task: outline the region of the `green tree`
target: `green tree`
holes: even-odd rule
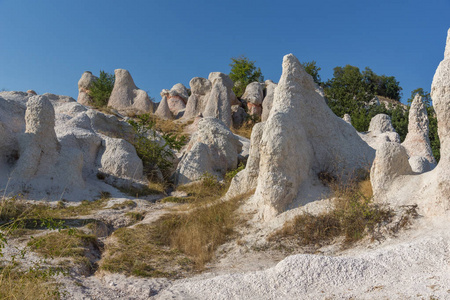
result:
[[[100,75],[96,81],[94,81],[90,87],[89,94],[91,96],[94,106],[98,108],[106,106],[114,86],[115,79],[115,75],[105,72],[101,69]]]
[[[245,91],[247,85],[252,82],[263,82],[264,78],[260,68],[255,66],[255,61],[251,61],[245,56],[241,55],[240,57],[235,58],[231,58],[232,62],[230,65],[231,69],[229,76],[233,81],[234,85],[233,90],[237,97],[241,97]]]
[[[321,84],[321,78],[319,74],[319,71],[322,69],[316,65],[316,61],[313,60],[313,61],[301,63],[306,72],[313,77],[314,82],[319,85]]]
[[[334,77],[325,83],[325,92],[326,96],[329,100],[328,104],[335,114],[341,117],[347,113],[351,115],[353,113],[359,112],[374,96],[370,89],[364,80],[364,76],[356,66],[347,65],[344,67],[338,67],[334,68]]]

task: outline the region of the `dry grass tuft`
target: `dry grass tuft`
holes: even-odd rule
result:
[[[165,215],[152,224],[141,224],[131,228],[123,228],[116,231],[106,243],[104,256],[100,264],[100,269],[111,272],[117,272],[132,275],[150,277],[179,277],[189,272],[203,269],[204,265],[214,257],[214,253],[218,246],[227,241],[234,234],[234,229],[241,221],[235,211],[247,194],[227,201],[219,201],[226,191],[228,185],[219,183],[213,176],[205,176],[201,182],[183,186],[179,188],[189,194],[189,202],[178,211]]]
[[[95,268],[92,262],[94,260],[93,253],[100,253],[100,246],[96,237],[92,235],[87,234],[80,230],[70,229],[66,229],[58,232],[53,232],[37,238],[32,238],[28,245],[32,250],[46,258],[59,258],[66,257],[74,259],[74,262],[82,265],[91,271]]]
[[[329,211],[315,216],[305,213],[298,216],[292,221],[285,224],[283,228],[270,236],[269,240],[276,241],[284,238],[293,239],[300,245],[319,244],[326,244],[331,242],[335,237],[342,236],[345,238],[344,245],[349,245],[361,239],[368,234],[374,234],[375,230],[383,224],[387,224],[392,221],[394,214],[391,209],[375,204],[371,201],[372,191],[369,179],[357,184],[352,184],[344,186],[338,186],[333,184],[335,199],[334,207]]]
[[[47,300],[60,299],[61,296],[57,285],[51,277],[53,275],[51,271],[34,269],[28,270],[27,272],[19,270],[10,266],[4,267],[0,266],[0,299],[11,300],[21,299],[26,300]]]

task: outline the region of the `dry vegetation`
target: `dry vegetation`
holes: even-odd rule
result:
[[[306,245],[315,244],[320,246],[332,243],[336,237],[344,236],[344,246],[347,246],[361,239],[367,235],[373,235],[381,225],[390,223],[393,219],[395,213],[389,208],[372,202],[372,191],[369,179],[358,183],[344,186],[331,183],[335,195],[334,207],[328,211],[317,215],[313,215],[304,213],[296,217],[290,222],[286,223],[282,229],[276,232],[269,237],[269,241],[277,241],[288,240],[295,241],[299,246]]]
[[[132,275],[151,277],[179,277],[193,271],[202,270],[207,262],[211,260],[217,247],[227,241],[234,234],[234,229],[240,222],[239,216],[235,212],[246,195],[226,201],[219,200],[226,192],[229,184],[220,184],[214,177],[206,175],[201,182],[183,186],[178,189],[188,193],[187,201],[180,201],[184,198],[169,197],[161,202],[180,202],[185,203],[173,212],[165,215],[152,224],[141,224],[131,228],[123,228],[116,231],[105,245],[105,253],[100,264],[100,269],[111,272],[117,272]]]
[[[0,266],[0,299],[11,300],[23,299],[24,300],[41,300],[60,299],[60,293],[58,287],[51,278],[53,275],[53,271],[47,270],[32,269],[25,271],[20,271],[17,267],[7,266]]]

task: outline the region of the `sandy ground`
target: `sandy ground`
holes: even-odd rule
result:
[[[350,249],[342,250],[334,245],[310,251],[299,250],[300,254],[287,255],[285,251],[263,248],[266,243],[267,226],[249,218],[249,223],[255,226],[242,226],[237,238],[219,248],[217,252],[217,259],[209,265],[204,273],[188,278],[178,280],[137,278],[116,274],[97,273],[90,276],[84,276],[76,273],[69,276],[61,276],[57,279],[62,284],[64,299],[261,299],[450,299],[450,215],[432,218],[417,218],[408,230],[401,231],[397,236],[386,236],[385,240],[372,242],[364,241]],[[153,204],[143,201],[137,201],[139,206],[148,210],[147,216],[143,222],[152,222],[167,209],[167,205]],[[20,240],[4,249],[5,257],[17,253],[20,248]],[[39,257],[29,252],[25,258],[27,262],[38,261]],[[117,215],[106,216],[106,211],[99,211],[100,216],[120,219]],[[110,205],[126,199],[112,199]]]

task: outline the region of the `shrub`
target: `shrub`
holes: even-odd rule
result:
[[[92,99],[93,105],[98,108],[101,108],[106,106],[114,86],[115,78],[114,74],[107,73],[101,70],[100,75],[97,80],[92,83],[89,89],[89,95]]]
[[[159,137],[154,129],[155,122],[148,113],[139,116],[134,120],[129,120],[129,122],[132,126],[135,132],[135,138],[133,142],[137,152],[138,156],[142,159],[144,167],[144,171],[148,176],[153,177],[157,167],[166,177],[168,172],[172,167],[173,165],[172,161],[175,156],[171,149],[180,150],[187,140],[186,136],[173,133],[162,133],[161,137],[162,141],[158,141]]]
[[[254,61],[250,61],[246,56],[242,56],[235,58],[231,58],[232,62],[230,65],[231,69],[229,76],[233,81],[234,85],[233,90],[237,97],[241,97],[244,93],[247,85],[252,82],[263,82],[264,78],[261,72],[261,68],[256,68]]]

